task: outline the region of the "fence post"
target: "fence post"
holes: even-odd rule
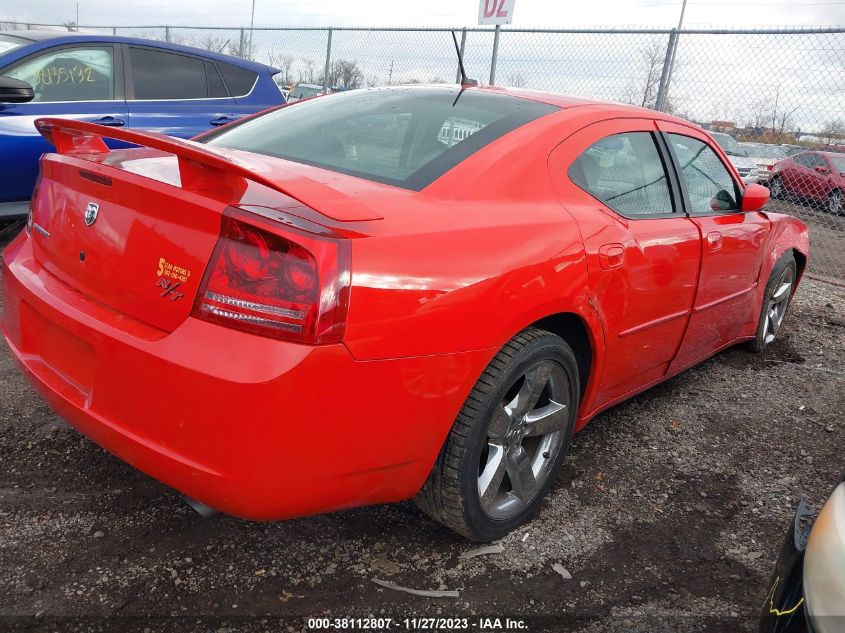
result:
[[[669,83],[671,78],[671,70],[677,38],[677,30],[673,28],[670,33],[660,79],[657,96],[655,101],[654,108],[659,111],[663,111],[664,109],[667,96]]]
[[[244,28],[240,28],[239,41],[238,53],[238,57],[244,58],[245,36],[245,32]]]
[[[169,43],[171,40],[170,28],[169,26],[165,26],[165,41]]]
[[[329,91],[329,84],[330,78],[329,78],[331,59],[332,38],[333,28],[328,29],[326,58],[325,65],[323,83],[323,92],[327,94]]]
[[[462,30],[461,40],[460,47],[460,56],[462,60],[464,57],[466,41],[467,33],[465,26]],[[462,80],[460,68],[459,64],[456,74],[456,83],[460,84]]]
[[[112,27],[112,32],[113,36],[117,36],[117,27]]]
[[[490,85],[495,85],[495,80],[497,61],[500,32],[500,26],[498,23],[495,28],[494,37],[493,48],[491,62],[489,82]]]

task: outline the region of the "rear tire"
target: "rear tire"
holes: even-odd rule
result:
[[[562,338],[543,330],[528,327],[511,339],[492,360],[479,379],[458,415],[427,480],[415,500],[420,509],[434,519],[471,540],[488,541],[499,539],[532,517],[556,477],[568,447],[578,409],[580,388],[576,359],[569,345]]]
[[[769,344],[773,342],[779,331],[784,319],[794,291],[797,278],[797,267],[793,254],[789,252],[782,256],[774,266],[765,290],[755,338],[745,345],[750,352],[761,353]]]
[[[783,198],[785,193],[783,183],[779,176],[773,176],[770,180],[769,184],[770,196],[773,199],[779,199]]]

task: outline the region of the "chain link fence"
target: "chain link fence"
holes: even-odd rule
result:
[[[845,278],[845,27],[739,30],[711,29],[664,30],[644,29],[618,30],[586,29],[546,30],[469,28],[456,30],[469,76],[488,83],[561,92],[576,96],[624,102],[671,112],[711,130],[745,179],[769,185],[773,197],[768,209],[797,216],[810,226],[812,246],[810,270],[819,276],[842,282]],[[455,82],[457,63],[449,28],[236,28],[149,26],[127,27],[80,27],[85,32],[157,39],[250,58],[282,69],[276,79],[283,88],[295,83],[310,83],[336,90],[396,84]],[[77,27],[0,22],[0,30],[35,28],[64,29]]]

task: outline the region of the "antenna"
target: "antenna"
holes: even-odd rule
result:
[[[461,86],[477,86],[478,82],[475,80],[467,77],[461,52],[458,44],[456,35],[454,30],[451,31],[456,52],[458,59],[459,66],[461,77]]]

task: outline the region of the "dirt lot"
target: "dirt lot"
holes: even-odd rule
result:
[[[533,522],[501,541],[504,551],[467,559],[460,556],[475,547],[424,517],[410,502],[272,524],[250,523],[224,516],[204,520],[183,504],[178,494],[110,456],[62,422],[34,394],[0,346],[0,629],[27,631],[266,631],[303,630],[311,616],[467,616],[477,632],[477,615],[525,618],[529,630],[638,631],[751,631],[766,592],[770,572],[798,499],[821,502],[843,470],[845,385],[845,289],[806,279],[794,302],[782,339],[761,356],[733,349],[599,417],[574,439],[564,475]],[[458,590],[458,598],[422,598],[380,587],[372,579],[388,580],[412,588]],[[551,567],[559,562],[573,577],[567,581]]]

